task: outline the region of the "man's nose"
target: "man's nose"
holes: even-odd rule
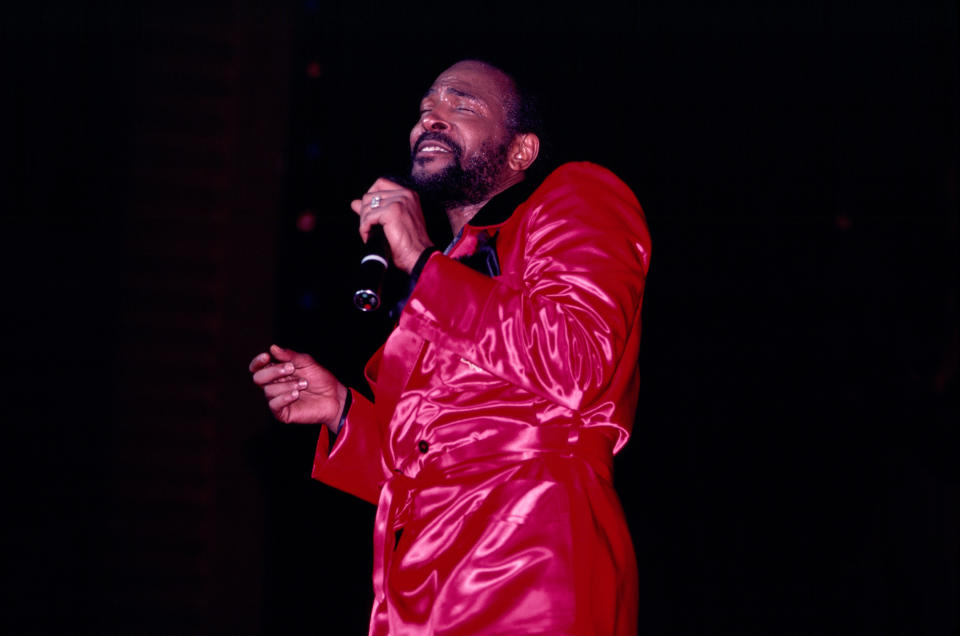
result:
[[[424,129],[430,131],[441,131],[446,130],[450,127],[446,120],[438,110],[434,109],[424,113],[421,122]]]

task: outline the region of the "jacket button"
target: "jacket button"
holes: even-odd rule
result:
[[[428,443],[424,440],[420,440],[418,444],[418,448],[420,452],[424,454],[428,452],[429,448],[429,447]]]

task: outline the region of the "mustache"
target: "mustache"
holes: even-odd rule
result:
[[[462,156],[462,148],[454,141],[442,132],[434,131],[426,131],[418,138],[413,148],[412,155],[414,155],[425,142],[430,141],[440,142],[449,147],[456,157]]]

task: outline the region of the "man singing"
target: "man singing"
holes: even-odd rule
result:
[[[565,163],[540,182],[524,178],[538,157],[540,144],[521,91],[508,74],[482,61],[461,61],[442,73],[422,98],[419,118],[410,134],[412,189],[382,178],[352,204],[364,240],[373,225],[382,225],[396,267],[410,274],[414,284],[393,332],[365,368],[375,401],[347,388],[308,355],[274,346],[254,358],[249,367],[276,417],[283,422],[326,424],[314,458],[313,478],[377,504],[371,635],[633,635],[637,627],[637,568],[630,537],[612,481],[612,458],[630,436],[637,399],[641,302],[651,246],[641,207],[630,189],[608,170],[590,163]],[[420,202],[429,200],[446,212],[455,238],[443,251],[428,236]]]

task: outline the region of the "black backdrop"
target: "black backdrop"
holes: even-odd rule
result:
[[[272,340],[308,351],[352,383],[389,325],[349,307],[349,272],[359,247],[348,202],[383,172],[402,164],[418,98],[435,74],[461,56],[481,56],[516,68],[541,88],[556,160],[591,160],[609,166],[634,188],[646,211],[655,247],[644,307],[643,384],[634,437],[617,460],[616,478],[637,546],[642,586],[640,626],[650,634],[956,633],[958,628],[957,351],[957,8],[951,2],[793,3],[595,3],[574,12],[553,7],[301,2],[274,7],[238,0],[193,7],[55,3],[16,10],[6,24],[9,99],[6,244],[9,310],[9,540],[12,558],[4,614],[16,631],[124,633],[363,633],[368,608],[372,507],[308,480],[314,433],[273,424],[245,376],[247,360]],[[297,229],[307,211],[317,220],[312,230]]]

